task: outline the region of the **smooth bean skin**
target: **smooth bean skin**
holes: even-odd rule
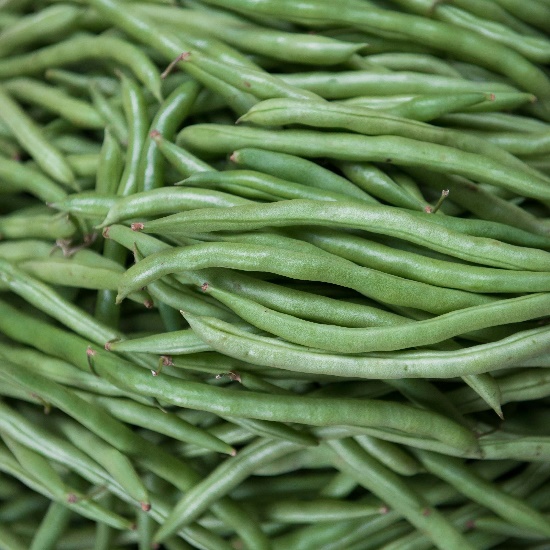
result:
[[[297,123],[318,128],[340,128],[366,135],[394,135],[456,148],[467,152],[486,156],[519,170],[532,172],[521,161],[497,147],[487,144],[486,140],[480,140],[449,129],[443,129],[417,121],[405,119],[391,114],[383,113],[362,106],[344,105],[332,102],[327,106],[301,100],[275,99],[268,99],[257,104],[239,119],[263,126],[284,126]],[[533,178],[543,178],[541,174],[533,173]]]
[[[124,159],[122,150],[112,132],[107,128],[105,131],[102,146],[99,155],[96,177],[96,181],[95,190],[96,194],[115,195],[124,167]]]
[[[283,343],[277,340],[240,331],[228,323],[212,318],[198,318],[185,313],[185,317],[197,335],[219,352],[247,362],[294,371],[350,377],[377,379],[420,378],[424,377],[447,378],[489,372],[518,364],[523,360],[546,352],[549,347],[547,339],[550,330],[546,327],[522,331],[498,341],[453,351],[425,351],[378,354],[371,356],[356,356],[330,355],[300,346]]]
[[[225,62],[218,61],[207,57],[198,52],[186,52],[183,63],[194,65],[209,74],[244,92],[251,94],[259,99],[266,99],[274,97],[281,97],[298,98],[310,101],[318,101],[324,104],[324,100],[315,93],[288,85],[284,80],[259,70],[252,69],[235,64],[229,65]]]
[[[550,252],[512,245],[480,237],[472,237],[456,232],[434,222],[434,216],[419,217],[406,211],[384,206],[372,206],[349,202],[327,202],[298,199],[268,204],[248,205],[225,209],[203,209],[170,216],[145,223],[142,231],[165,234],[184,234],[225,230],[250,230],[268,226],[279,227],[298,225],[322,225],[358,229],[399,238],[469,262],[501,268],[534,271],[550,271]]]
[[[195,174],[185,179],[181,183],[188,186],[209,186],[218,187],[224,191],[230,191],[235,185],[266,192],[282,199],[296,199],[300,198],[318,200],[350,200],[350,197],[344,194],[327,190],[319,191],[316,188],[280,179],[263,173],[250,170],[231,170],[220,172],[203,172]]]
[[[44,202],[51,202],[64,199],[67,195],[66,191],[60,186],[41,172],[16,161],[0,158],[0,176],[3,181],[12,185],[19,189],[24,190],[32,194]]]
[[[126,340],[117,340],[106,343],[106,348],[110,351],[123,351],[152,353],[163,355],[176,355],[189,353],[193,353],[212,350],[189,329],[183,329],[183,330],[157,334]]]
[[[441,288],[410,281],[365,268],[359,268],[352,263],[326,253],[318,254],[302,247],[294,250],[287,248],[283,249],[248,243],[225,243],[207,243],[165,250],[149,255],[126,271],[121,280],[117,299],[118,303],[127,295],[166,275],[188,270],[198,270],[211,267],[225,267],[247,271],[262,271],[304,280],[326,282],[350,288],[386,303],[397,302],[404,305],[437,313],[442,313],[476,304],[488,303],[494,300],[489,297]],[[278,257],[283,252],[285,256],[285,262],[281,263]],[[192,273],[193,280],[202,275]],[[204,281],[199,279],[199,286]]]
[[[231,309],[246,321],[261,329],[281,337],[288,341],[308,347],[347,354],[398,350],[434,344],[470,331],[493,326],[497,323],[507,324],[513,322],[518,322],[543,316],[550,310],[550,293],[525,296],[460,310],[427,320],[403,325],[399,327],[346,328],[333,325],[317,324],[275,311],[246,298],[208,286],[205,290]]]
[[[327,441],[326,445],[332,452],[332,462],[339,470],[346,473],[401,514],[413,525],[427,535],[432,543],[441,550],[460,549],[473,549],[459,531],[434,507],[429,504],[421,494],[417,493],[408,483],[367,453],[351,437]]]
[[[173,143],[163,138],[162,135],[156,132],[152,132],[151,137],[166,160],[184,177],[189,177],[195,173],[204,172],[209,172],[216,171],[210,165]]]
[[[4,29],[0,35],[0,53],[2,57],[6,57],[11,51],[48,39],[59,40],[60,33],[64,33],[71,29],[74,24],[82,14],[81,8],[65,4],[49,6],[21,17],[11,25]]]
[[[103,122],[95,109],[87,102],[77,99],[57,88],[44,84],[38,80],[29,78],[14,78],[3,83],[4,88],[14,97],[21,101],[30,103],[40,105],[58,114],[78,127],[93,129],[103,128]]]
[[[513,86],[499,82],[476,82],[462,78],[418,73],[410,71],[399,71],[384,73],[357,70],[359,71],[342,71],[337,73],[320,71],[285,74],[280,77],[290,84],[310,90],[327,99],[345,99],[363,96],[391,96],[399,94],[453,94],[458,92],[471,93],[482,93],[511,92],[518,91]]]
[[[315,187],[325,191],[340,193],[363,200],[371,204],[379,204],[379,202],[345,178],[313,162],[297,156],[260,149],[251,147],[237,150],[232,153],[230,160],[239,166],[268,174],[282,179]]]
[[[28,214],[22,213],[0,217],[0,234],[6,239],[16,239],[43,238],[55,240],[58,239],[69,239],[76,235],[77,231],[76,225],[64,214],[53,214],[37,213]]]
[[[423,167],[439,172],[452,172],[483,183],[495,185],[519,194],[542,200],[548,200],[550,196],[547,183],[542,178],[534,179],[526,172],[517,170],[511,166],[505,166],[491,158],[461,150],[448,146],[401,136],[369,136],[338,132],[326,132],[320,133],[308,130],[266,130],[248,127],[232,127],[214,124],[197,124],[185,128],[178,134],[177,143],[196,151],[207,151],[209,155],[229,154],[236,148],[255,146],[259,143],[265,143],[270,150],[308,157],[326,157],[338,160],[362,162],[368,161],[393,163],[397,165]]]
[[[179,187],[164,187],[132,194],[126,197],[114,200],[100,226],[105,227],[121,221],[136,218],[144,218],[190,210],[208,207],[224,208],[250,204],[249,200],[240,197],[236,197],[228,193],[206,189],[197,189],[196,188]]]
[[[458,490],[474,500],[487,507],[507,521],[515,525],[521,526],[546,536],[550,536],[550,525],[545,517],[539,512],[521,500],[505,493],[489,482],[484,481],[479,477],[472,474],[459,460],[448,457],[443,458],[435,453],[423,450],[416,453],[420,460],[429,471],[453,485]]]
[[[350,0],[338,6],[317,1],[303,2],[296,4],[289,1],[271,1],[258,4],[249,0],[239,0],[238,4],[224,0],[208,0],[208,3],[223,7],[248,11],[253,7],[255,13],[282,17],[288,20],[296,19],[315,23],[330,20],[333,24],[337,22],[357,28],[365,28],[374,34],[383,36],[388,32],[397,32],[401,36],[431,47],[448,52],[452,55],[469,62],[474,61],[480,65],[505,75],[524,89],[536,95],[542,102],[544,111],[548,117],[550,94],[550,82],[542,71],[516,52],[481,36],[471,31],[426,18],[368,6]]]
[[[9,128],[21,146],[29,153],[44,172],[57,181],[70,187],[74,185],[74,174],[63,154],[46,139],[40,128],[8,93],[0,86],[0,117]]]
[[[106,35],[98,36],[81,35],[62,41],[50,46],[46,46],[29,54],[23,54],[2,60],[0,64],[0,77],[6,78],[39,73],[47,69],[81,62],[87,59],[111,59],[129,68],[156,98],[160,99],[161,81],[156,67],[143,51],[124,40]]]
[[[210,11],[205,13],[197,10],[178,10],[168,7],[153,7],[142,4],[137,7],[138,11],[155,19],[160,23],[177,26],[180,30],[186,27],[196,32],[211,34],[229,44],[242,50],[290,62],[305,63],[315,65],[328,65],[344,63],[355,53],[363,49],[366,45],[349,43],[326,37],[294,32],[290,33],[256,25],[242,19],[231,16],[227,13]]]
[[[305,240],[325,250],[361,265],[396,275],[405,278],[421,281],[433,285],[464,290],[471,292],[487,293],[544,292],[550,291],[550,282],[545,272],[505,271],[500,269],[462,264],[431,258],[403,250],[397,250],[384,244],[357,236],[331,230],[318,228],[310,231],[293,231],[292,235]]]
[[[157,111],[151,123],[148,136],[145,140],[140,156],[138,171],[138,181],[137,190],[144,191],[164,186],[164,158],[151,136],[152,131],[160,132],[167,139],[173,139],[177,130],[188,115],[191,107],[195,100],[200,89],[199,85],[193,81],[188,81],[177,87],[166,99]]]

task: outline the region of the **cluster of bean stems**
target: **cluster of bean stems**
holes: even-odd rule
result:
[[[550,539],[550,161],[550,2],[546,0],[341,0],[147,0],[0,0],[0,548],[7,550],[201,549],[208,550],[544,549]]]

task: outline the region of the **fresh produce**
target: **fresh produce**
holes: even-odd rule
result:
[[[550,538],[550,85],[550,2],[546,0],[341,0],[64,0],[0,0],[0,546],[1,550],[232,549],[255,550],[546,549]]]

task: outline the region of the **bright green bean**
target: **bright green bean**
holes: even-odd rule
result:
[[[45,213],[42,211],[35,213],[29,213],[20,211],[8,216],[0,216],[0,233],[4,239],[27,239],[31,238],[62,239],[70,239],[76,235],[77,229],[76,225],[72,222],[66,214],[57,214]]]
[[[102,147],[99,156],[96,177],[95,193],[99,194],[114,195],[122,174],[124,167],[123,153],[112,132],[107,128],[105,131]]]
[[[507,324],[544,316],[550,309],[550,293],[538,294],[509,299],[455,311],[432,319],[406,324],[399,327],[346,328],[333,325],[317,324],[275,311],[246,298],[214,288],[207,283],[202,287],[246,321],[263,330],[283,338],[288,341],[309,347],[347,354],[398,350],[419,347],[440,342],[459,335],[464,332],[476,330],[497,324]]]
[[[60,538],[66,530],[69,524],[72,514],[70,508],[59,502],[52,502],[49,507],[32,539],[29,550],[55,550],[57,544]]]
[[[251,148],[244,148],[236,151],[231,155],[230,160],[240,166],[263,172],[282,179],[318,188],[325,191],[341,193],[352,197],[361,199],[372,204],[378,204],[377,200],[373,198],[344,178],[311,161],[296,156],[259,149]]]
[[[215,207],[219,208],[250,204],[249,200],[226,193],[213,190],[181,187],[164,187],[132,194],[126,197],[119,199],[111,205],[100,227],[104,227],[124,220],[146,218],[159,215],[209,207]],[[67,202],[72,201],[70,196]],[[59,207],[56,203],[55,207]]]
[[[225,230],[249,230],[269,226],[316,225],[360,229],[399,238],[454,257],[479,264],[502,268],[533,271],[548,271],[550,266],[550,252],[517,246],[480,237],[466,236],[437,223],[438,216],[417,216],[413,213],[389,207],[365,205],[350,201],[331,202],[304,200],[296,200],[220,209],[216,208],[202,209],[169,216],[145,223],[141,230],[152,233],[171,234],[184,234]]]
[[[98,114],[102,117],[104,124],[107,128],[117,139],[120,145],[126,147],[128,143],[128,131],[127,122],[121,109],[105,96],[101,91],[98,85],[93,81],[89,86],[89,92],[92,103]]]
[[[119,351],[142,352],[163,355],[178,355],[190,353],[195,353],[203,351],[211,351],[210,347],[204,344],[204,342],[188,329],[182,329],[184,330],[174,331],[125,340],[117,340],[109,342],[104,346],[110,351]]]
[[[194,273],[195,270],[213,267],[225,267],[247,271],[261,271],[290,277],[302,280],[326,282],[353,289],[367,296],[384,302],[413,307],[434,313],[442,313],[478,304],[493,302],[493,298],[401,279],[385,273],[357,266],[353,263],[320,250],[318,253],[304,246],[297,249],[269,247],[260,244],[222,243],[206,243],[167,250],[150,255],[130,268],[122,277],[117,298],[119,302],[127,295],[166,275],[192,269],[188,274],[200,286],[204,281],[204,276]],[[279,261],[278,255],[284,251],[285,258],[284,264]]]

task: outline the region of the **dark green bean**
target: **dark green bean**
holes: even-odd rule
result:
[[[141,152],[138,171],[138,182],[137,189],[144,191],[164,186],[164,158],[157,145],[151,136],[151,132],[155,131],[160,133],[164,138],[170,140],[174,139],[176,131],[189,113],[191,107],[196,98],[200,88],[195,81],[187,81],[178,86],[167,98],[159,108],[151,123],[149,135],[146,139]]]

